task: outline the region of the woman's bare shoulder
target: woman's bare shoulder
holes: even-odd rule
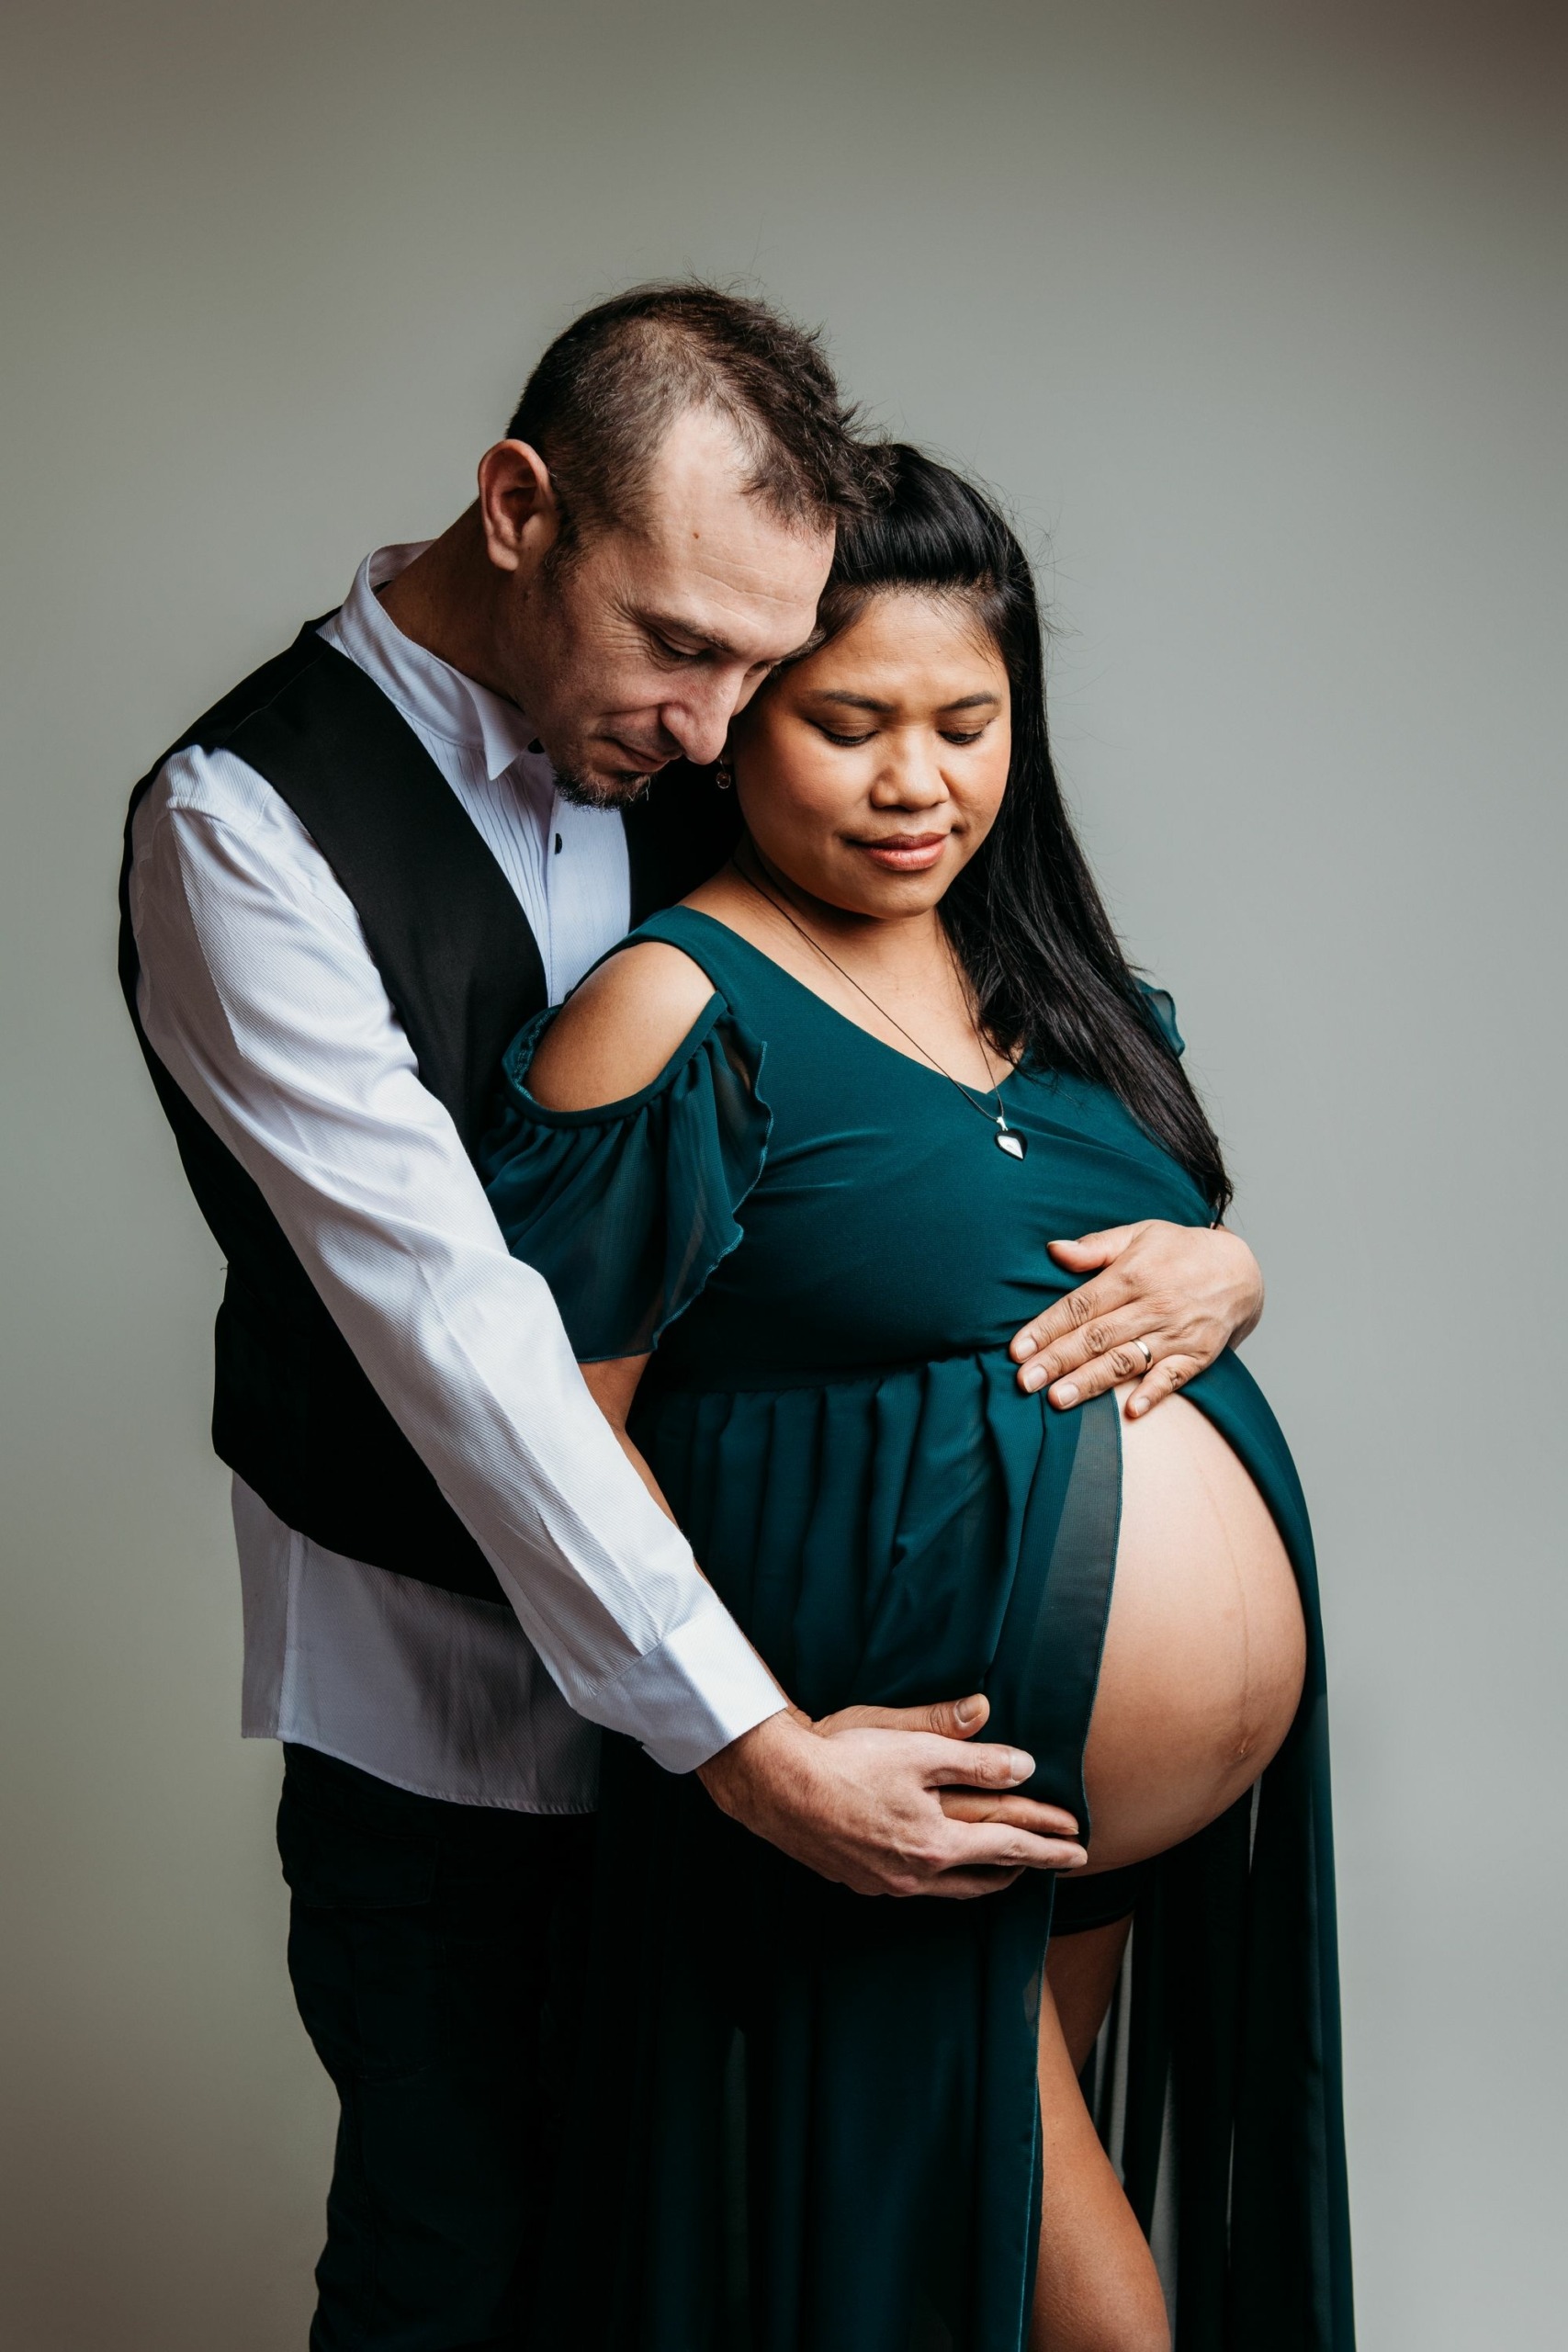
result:
[[[534,1098],[549,1109],[577,1112],[616,1102],[640,1091],[658,1077],[716,993],[709,977],[682,951],[660,942],[648,940],[614,955],[579,987],[547,1028],[529,1069],[527,1086]]]

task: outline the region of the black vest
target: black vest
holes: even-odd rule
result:
[[[128,910],[132,826],[141,801],[175,750],[225,748],[257,771],[301,820],[355,909],[389,1000],[412,1044],[423,1083],[448,1109],[471,1156],[488,1123],[502,1055],[513,1034],[547,999],[538,946],[513,891],[460,803],[390,700],[354,664],[321,639],[311,621],[288,650],[248,677],[163,755],[131,796],[120,888],[120,978],[138,1037],[198,1204],[228,1263],[216,1334],[215,1449],[287,1524],[333,1550],[459,1593],[502,1602],[504,1597],[483,1555],[372,1388],[254,1183],[152,1054],[137,1015],[138,957]],[[685,894],[722,863],[735,838],[732,807],[699,772],[672,768],[626,815],[633,925]]]

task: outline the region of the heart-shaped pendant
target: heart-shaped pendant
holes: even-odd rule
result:
[[[1010,1130],[998,1131],[995,1139],[997,1148],[1014,1159],[1021,1161],[1026,1156],[1026,1143],[1024,1137]]]

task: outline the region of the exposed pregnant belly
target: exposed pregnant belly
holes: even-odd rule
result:
[[[1091,1823],[1090,1871],[1119,1867],[1160,1852],[1196,1833],[1250,1787],[1280,1747],[1294,1717],[1303,1687],[1306,1635],[1294,1576],[1271,1515],[1238,1457],[1196,1407],[1175,1397],[1136,1423],[1122,1419],[1122,1507],[1111,1604],[1085,1763]]]

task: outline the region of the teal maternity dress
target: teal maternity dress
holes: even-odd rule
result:
[[[1025,1066],[1001,1094],[1021,1161],[947,1080],[861,1030],[723,924],[679,908],[634,934],[681,947],[713,981],[706,1009],[655,1081],[627,1101],[576,1114],[544,1110],[526,1091],[543,1015],[514,1042],[485,1160],[491,1202],[513,1250],[547,1277],[581,1361],[652,1353],[631,1429],[708,1577],[793,1699],[818,1716],[859,1702],[907,1704],[986,1690],[993,1734],[1037,1758],[1032,1792],[1088,1820],[1081,1769],[1115,1564],[1120,1498],[1120,1416],[1109,1398],[1063,1415],[1020,1393],[1006,1342],[1066,1278],[1045,1254],[1048,1240],[1150,1216],[1204,1226],[1210,1212],[1190,1178],[1101,1086]],[[604,2352],[1010,2352],[1024,2346],[1042,2194],[1034,2038],[1055,1881],[1039,1873],[976,1902],[870,1900],[822,1881],[722,1817],[695,1780],[669,1777],[627,1741],[605,1742],[600,1860],[576,2081],[560,2132],[560,2193],[539,2339]],[[1300,1583],[1310,1640],[1305,1691],[1293,1730],[1255,1793],[1157,1865],[1142,1888],[1115,2024],[1087,2082],[1139,2219],[1171,2236],[1179,2352],[1351,2352],[1323,1650],[1308,1519],[1285,1441],[1248,1372],[1228,1352],[1186,1391],[1241,1456],[1277,1520]],[[1179,1051],[1167,1000],[1150,996],[1150,1019]]]

